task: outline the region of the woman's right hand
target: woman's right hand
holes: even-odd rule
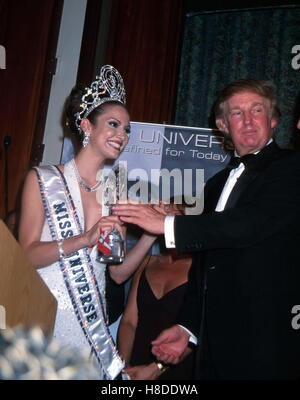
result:
[[[125,235],[125,228],[124,224],[120,221],[119,217],[115,216],[105,216],[107,217],[102,217],[93,227],[84,234],[86,241],[86,247],[92,248],[90,247],[92,247],[97,243],[101,233],[107,232],[111,232],[115,227],[120,232],[122,237],[126,236]]]
[[[157,367],[155,363],[149,363],[151,364],[143,365],[139,365],[131,367],[124,368],[124,372],[128,374],[132,380],[155,380],[160,374],[160,372]]]

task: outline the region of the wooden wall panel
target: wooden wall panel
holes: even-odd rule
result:
[[[49,41],[53,34],[53,19],[61,18],[57,10],[61,11],[63,4],[62,0],[47,0],[46,2],[38,0],[12,0],[8,1],[0,0],[0,44],[6,48],[6,70],[0,70],[0,121],[1,147],[0,184],[1,190],[0,217],[4,215],[4,205],[3,192],[4,188],[3,175],[4,168],[3,161],[4,157],[3,140],[4,136],[10,136],[12,142],[8,149],[9,183],[9,208],[14,210],[21,182],[30,163],[30,157],[35,135],[38,125],[40,132],[43,128],[40,112],[46,109],[45,101],[47,101],[44,91],[45,80],[49,79],[49,61],[47,57],[49,49]]]
[[[79,63],[77,77],[77,84],[81,86],[88,85],[95,77],[94,64],[96,56],[97,48],[97,38],[99,33],[100,27],[102,4],[102,0],[87,0],[87,4],[84,28],[82,39],[80,58]]]
[[[113,0],[112,14],[108,44],[107,60],[121,72],[125,82],[127,93],[127,104],[132,120],[139,121],[161,123],[171,123],[175,104],[175,98],[177,75],[179,64],[180,44],[182,21],[183,0]]]

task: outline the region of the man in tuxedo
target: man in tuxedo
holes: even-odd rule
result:
[[[300,155],[296,152],[280,149],[273,140],[273,130],[277,125],[280,115],[272,87],[268,82],[255,80],[238,80],[224,88],[215,104],[215,115],[218,128],[230,137],[235,146],[235,154],[228,166],[208,181],[205,187],[205,205],[202,215],[167,217],[149,206],[128,204],[117,206],[114,211],[125,222],[137,224],[152,233],[165,235],[167,247],[175,247],[179,253],[194,253],[194,260],[190,273],[188,294],[177,324],[162,332],[153,343],[153,352],[159,360],[169,363],[178,363],[186,354],[189,341],[197,344],[197,361],[195,372],[195,379],[296,379],[300,377],[300,332],[292,322],[294,305],[300,305],[300,255],[298,250],[300,241]]]

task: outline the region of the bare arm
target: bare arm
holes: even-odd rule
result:
[[[139,266],[143,260],[148,251],[156,240],[156,236],[151,235],[146,233],[144,233],[139,240],[135,246],[127,253],[125,258],[122,264],[116,265],[109,265],[109,271],[111,276],[114,281],[119,284],[127,280],[134,272]]]
[[[45,218],[43,205],[41,199],[39,187],[35,171],[31,170],[28,174],[24,186],[22,200],[22,205],[19,232],[19,241],[32,264],[37,268],[51,264],[59,259],[59,253],[56,241],[42,242],[40,240]],[[107,217],[101,219],[88,231],[81,235],[74,236],[63,240],[63,249],[65,254],[69,254],[79,249],[86,247],[93,247],[98,241],[100,229],[110,231],[113,227],[119,225],[113,220],[117,221],[117,217]]]
[[[160,370],[155,362],[153,362],[146,365],[139,365],[131,367],[126,368],[124,371],[125,372],[129,375],[132,380],[153,380],[160,376],[163,372],[161,371]]]
[[[126,365],[128,365],[130,359],[135,336],[136,327],[138,322],[137,296],[137,290],[141,274],[144,267],[144,263],[135,274],[132,282],[128,298],[127,304],[120,323],[117,336],[118,350],[121,356],[125,361]]]

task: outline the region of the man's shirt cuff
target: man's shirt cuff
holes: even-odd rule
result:
[[[198,342],[196,337],[193,333],[183,326],[179,324],[177,325],[179,326],[183,329],[190,335],[189,342],[190,342],[195,345],[197,345]]]
[[[166,248],[176,248],[175,243],[174,224],[175,216],[166,216],[164,223],[164,228],[165,242]]]

